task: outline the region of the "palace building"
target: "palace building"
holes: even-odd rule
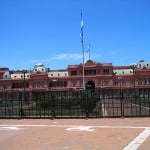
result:
[[[83,89],[83,80],[85,80],[85,89],[99,89],[103,88],[107,89],[126,88],[150,88],[150,63],[143,60],[139,61],[136,65],[122,66],[115,66],[111,63],[104,63],[96,62],[89,59],[84,65],[84,79],[83,76],[83,64],[73,65],[68,65],[67,70],[51,70],[50,68],[46,68],[43,64],[36,64],[32,70],[19,70],[15,71],[8,68],[0,68],[0,92],[7,91],[34,91],[41,91],[62,90],[70,90]]]

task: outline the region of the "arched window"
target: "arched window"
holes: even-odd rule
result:
[[[72,82],[72,87],[75,87],[76,85],[76,81],[74,79]]]
[[[139,78],[138,81],[138,85],[142,85],[142,79]]]
[[[67,81],[64,81],[64,87],[67,87]]]

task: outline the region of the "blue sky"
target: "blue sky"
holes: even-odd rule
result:
[[[113,63],[113,65],[130,65],[131,63],[135,63],[142,59],[150,62],[150,0],[0,0],[0,67],[8,67],[11,69],[32,69],[36,63],[42,63],[47,67],[54,69],[66,69],[68,65],[77,64],[82,63],[82,49],[80,39],[80,13],[83,9],[84,33],[85,58],[88,59],[88,53],[85,53],[90,42],[91,48],[91,59],[98,62],[107,63]]]

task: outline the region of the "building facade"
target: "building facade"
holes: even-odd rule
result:
[[[73,65],[68,65],[67,70],[52,70],[46,67],[42,64],[36,64],[32,70],[21,70],[17,71],[9,70],[9,68],[0,68],[0,92],[8,91],[12,92],[13,91],[41,91],[62,90],[76,90],[83,89],[83,64]],[[139,61],[136,65],[122,66],[113,66],[112,63],[103,63],[95,62],[89,59],[84,65],[84,71],[85,89],[99,89],[106,88],[104,89],[131,88],[150,88],[150,63],[143,60]]]

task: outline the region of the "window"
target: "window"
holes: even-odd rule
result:
[[[108,80],[104,80],[104,85],[107,86],[108,86],[109,81]]]
[[[12,84],[12,88],[24,88],[24,83],[18,83],[16,82]],[[25,88],[28,88],[29,87],[29,83],[28,82],[25,84]]]
[[[104,69],[103,72],[105,75],[108,74],[109,74],[109,69]]]
[[[60,86],[63,87],[63,81],[60,81]]]
[[[43,88],[45,84],[44,82],[34,82],[32,86],[34,87],[32,88]],[[26,83],[26,88],[28,88],[29,87],[29,83]]]
[[[41,82],[41,86],[43,89],[44,85],[44,82]]]
[[[96,75],[96,70],[94,69],[95,70],[91,69],[89,70],[85,70],[85,75]]]
[[[142,79],[138,79],[138,85],[142,85]]]
[[[145,85],[149,84],[149,80],[148,79],[144,79],[144,83]]]
[[[118,86],[118,81],[116,81],[118,80],[114,81],[114,85],[117,86]]]
[[[64,81],[64,87],[67,87],[67,81]]]
[[[27,88],[29,88],[29,83],[27,82],[25,86]]]
[[[148,84],[150,84],[150,77],[148,80]]]
[[[72,81],[72,86],[75,87],[76,85],[76,81],[74,81],[76,80]]]
[[[36,88],[36,83],[33,83],[32,87],[33,85],[33,88]]]
[[[0,75],[0,78],[3,78],[3,75]]]
[[[53,83],[52,85],[52,81],[50,81],[49,86],[50,87],[52,87]]]
[[[98,86],[101,86],[101,80],[98,80]]]
[[[126,80],[123,79],[122,81],[122,85],[124,85],[125,87],[126,83]]]
[[[60,87],[67,87],[67,81],[50,81],[49,83],[49,87],[57,87],[55,86]],[[44,86],[44,85],[43,84],[43,86]]]
[[[71,71],[71,76],[76,76],[77,75],[77,71],[75,70],[73,71]]]
[[[134,80],[130,80],[129,82],[131,86],[132,85],[134,84]]]
[[[3,86],[4,89],[7,89],[8,87],[5,83]]]
[[[41,83],[39,81],[37,84],[37,87],[40,87],[41,85]]]

